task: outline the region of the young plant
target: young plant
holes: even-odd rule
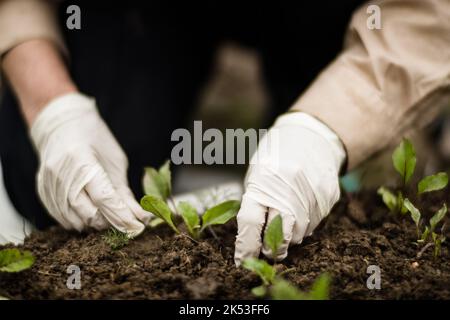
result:
[[[411,142],[407,139],[403,139],[394,151],[392,155],[392,160],[394,168],[399,173],[402,182],[401,187],[396,193],[383,186],[378,189],[377,193],[381,196],[383,201],[392,213],[400,213],[405,214],[409,211],[405,204],[405,199],[403,192],[414,173],[417,160],[415,150]],[[417,194],[420,195],[424,193],[440,190],[446,187],[448,183],[448,176],[446,172],[441,172],[434,175],[427,176],[420,181],[417,186]]]
[[[235,200],[229,200],[215,206],[206,210],[201,219],[201,225],[199,215],[194,207],[187,202],[180,202],[178,206],[178,211],[181,215],[186,226],[189,234],[195,239],[199,238],[205,229],[213,225],[218,225],[227,223],[228,221],[236,216],[240,206],[240,202]]]
[[[130,239],[129,235],[118,230],[114,228],[110,228],[102,237],[102,239],[110,246],[113,251],[118,250],[122,248],[127,245]]]
[[[444,219],[448,211],[446,204],[431,217],[428,224],[423,229],[421,228],[422,224],[421,214],[419,210],[406,198],[405,204],[410,212],[413,220],[416,226],[417,234],[417,242],[420,244],[426,244],[425,249],[432,245],[434,246],[434,256],[436,257],[440,255],[441,247],[442,243],[447,239],[444,235],[444,226],[442,226],[440,233],[435,232],[436,228],[440,222]]]
[[[16,272],[20,272],[30,268],[35,262],[35,258],[30,251],[22,251],[16,248],[6,249],[0,250],[0,272],[6,272],[11,273]]]
[[[270,265],[267,261],[254,258],[250,258],[243,261],[243,267],[257,274],[263,283],[256,287],[252,288],[251,292],[258,297],[263,297],[269,294],[273,299],[280,300],[317,300],[328,299],[330,277],[326,274],[317,279],[310,293],[303,293],[293,285],[281,277],[283,272],[278,274],[274,265]],[[264,243],[271,251],[275,263],[279,248],[283,241],[282,217],[278,215],[268,224],[264,238]]]
[[[275,267],[266,262],[267,261],[254,258],[250,258],[243,261],[243,267],[257,274],[260,278],[262,282],[261,286],[256,287],[251,290],[254,295],[258,297],[262,297],[266,295],[270,286],[274,285],[277,273]],[[270,248],[275,263],[278,250],[283,241],[282,217],[277,214],[267,226],[263,241],[266,246]]]
[[[411,142],[407,139],[403,139],[394,151],[392,155],[392,160],[394,168],[399,174],[401,178],[401,188],[395,193],[384,187],[380,187],[377,192],[381,196],[383,201],[392,213],[400,213],[405,214],[407,210],[404,205],[404,200],[403,191],[413,174],[415,169],[417,159],[415,150]]]
[[[152,213],[158,218],[157,222],[164,222],[170,226],[174,231],[176,233],[180,233],[173,221],[173,215],[168,205],[167,201],[173,202],[171,195],[171,179],[170,162],[168,160],[157,170],[151,167],[144,168],[143,187],[145,195],[141,200],[141,205],[143,209]]]
[[[271,288],[270,292],[272,299],[277,300],[329,300],[329,289],[331,281],[331,276],[327,273],[323,273],[315,280],[309,292],[303,292],[291,284],[287,281],[282,279],[278,279]]]
[[[201,236],[205,229],[213,225],[224,224],[236,216],[240,206],[240,202],[233,200],[226,201],[206,210],[206,211],[201,217],[195,208],[189,202],[181,202],[176,206],[171,193],[171,181],[170,162],[168,161],[158,170],[151,168],[146,168],[143,183],[144,191],[146,194],[141,200],[141,206],[146,210],[154,214],[158,220],[153,220],[150,224],[155,225],[163,222],[169,225],[175,233],[181,233],[174,222],[174,215],[169,205],[169,201],[177,214],[181,216],[189,234],[192,238],[197,239]]]
[[[435,250],[434,255],[439,256],[441,245],[445,240],[443,233],[443,227],[439,235],[435,230],[436,226],[445,216],[448,210],[446,204],[429,220],[429,224],[422,229],[423,221],[421,212],[409,199],[404,197],[401,190],[397,191],[397,196],[388,189],[384,187],[380,187],[377,192],[382,196],[382,200],[392,213],[405,213],[409,212],[416,226],[417,238],[418,243],[423,244],[427,242],[431,236],[432,241],[430,244],[434,245]],[[416,164],[416,153],[413,146],[409,140],[404,139],[395,150],[392,156],[393,164],[396,170],[400,175],[402,179],[402,189],[404,190],[414,172]],[[417,187],[417,196],[430,192],[441,190],[447,186],[448,182],[448,175],[444,171],[439,173],[425,177],[418,182]]]

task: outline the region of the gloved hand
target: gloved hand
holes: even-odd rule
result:
[[[51,215],[66,229],[75,229],[80,231],[87,227],[102,229],[112,226],[121,231],[127,233],[131,236],[135,236],[144,230],[144,226],[152,216],[143,210],[135,200],[127,182],[127,170],[128,162],[125,154],[100,116],[96,108],[95,100],[78,93],[72,93],[57,98],[50,102],[37,117],[31,128],[31,138],[39,154],[40,166],[37,177],[37,187],[40,198]]]
[[[277,254],[277,260],[284,259],[287,255],[288,245],[301,243],[305,236],[309,236],[322,219],[327,215],[340,196],[338,174],[346,156],[344,148],[338,137],[325,125],[313,117],[301,112],[293,112],[280,116],[273,126],[261,140],[257,150],[251,160],[245,181],[245,191],[237,218],[238,226],[238,234],[236,239],[235,258],[236,265],[240,265],[245,258],[258,256],[262,247],[263,254],[270,257],[271,251],[262,244],[262,229],[265,224],[267,213],[267,225],[276,215],[281,214],[284,240]]]

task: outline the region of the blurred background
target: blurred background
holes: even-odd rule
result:
[[[203,130],[210,128],[224,129],[229,128],[260,128],[263,124],[270,103],[270,99],[265,88],[262,73],[260,58],[257,52],[253,50],[234,43],[224,43],[217,52],[211,77],[203,89],[198,102],[198,107],[188,123],[192,124],[193,120],[203,120]],[[441,117],[425,130],[416,132],[412,139],[418,154],[418,165],[419,175],[433,173],[440,169],[449,167],[450,159],[450,108],[447,108]],[[184,193],[207,188],[226,183],[242,181],[245,174],[246,166],[242,165],[180,165],[174,183],[174,193]],[[348,191],[355,192],[362,188],[371,189],[376,188],[381,185],[395,185],[397,179],[391,164],[392,148],[382,152],[359,168],[349,173],[341,179],[343,187]],[[10,212],[12,207],[6,195],[2,181],[0,179],[0,212]]]

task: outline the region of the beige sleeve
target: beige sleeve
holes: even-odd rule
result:
[[[53,42],[65,55],[66,51],[62,37],[60,33],[57,20],[56,7],[55,1],[35,0],[0,0],[0,57],[13,47],[28,40],[35,39],[46,39]]]
[[[293,109],[301,110],[318,118],[335,131],[342,140],[347,150],[349,168],[353,168],[371,155],[415,129],[423,126],[436,117],[442,106],[450,104],[450,0],[381,0],[370,2],[381,8],[381,29],[368,29],[366,21],[370,15],[366,12],[368,4],[362,6],[354,13],[349,28],[343,52],[324,70],[294,105]]]

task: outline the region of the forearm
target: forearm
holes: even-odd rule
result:
[[[55,46],[47,40],[42,40],[39,39],[27,41],[18,45],[6,53],[2,61],[2,68],[7,79],[15,93],[19,101],[20,107],[28,126],[31,126],[38,113],[47,105],[49,101],[58,96],[72,92],[76,92],[77,88],[71,79],[66,66],[60,54]]]
[[[362,6],[354,15],[351,22],[344,51],[319,76],[294,105],[294,110],[300,110],[313,116],[322,121],[336,133],[345,145],[348,157],[348,168],[352,169],[370,156],[415,130],[429,123],[449,101],[450,89],[450,2],[446,0],[417,1],[413,0],[396,1],[392,0],[370,2],[379,6],[382,13],[382,29],[369,30],[366,24],[367,18],[366,7]]]

